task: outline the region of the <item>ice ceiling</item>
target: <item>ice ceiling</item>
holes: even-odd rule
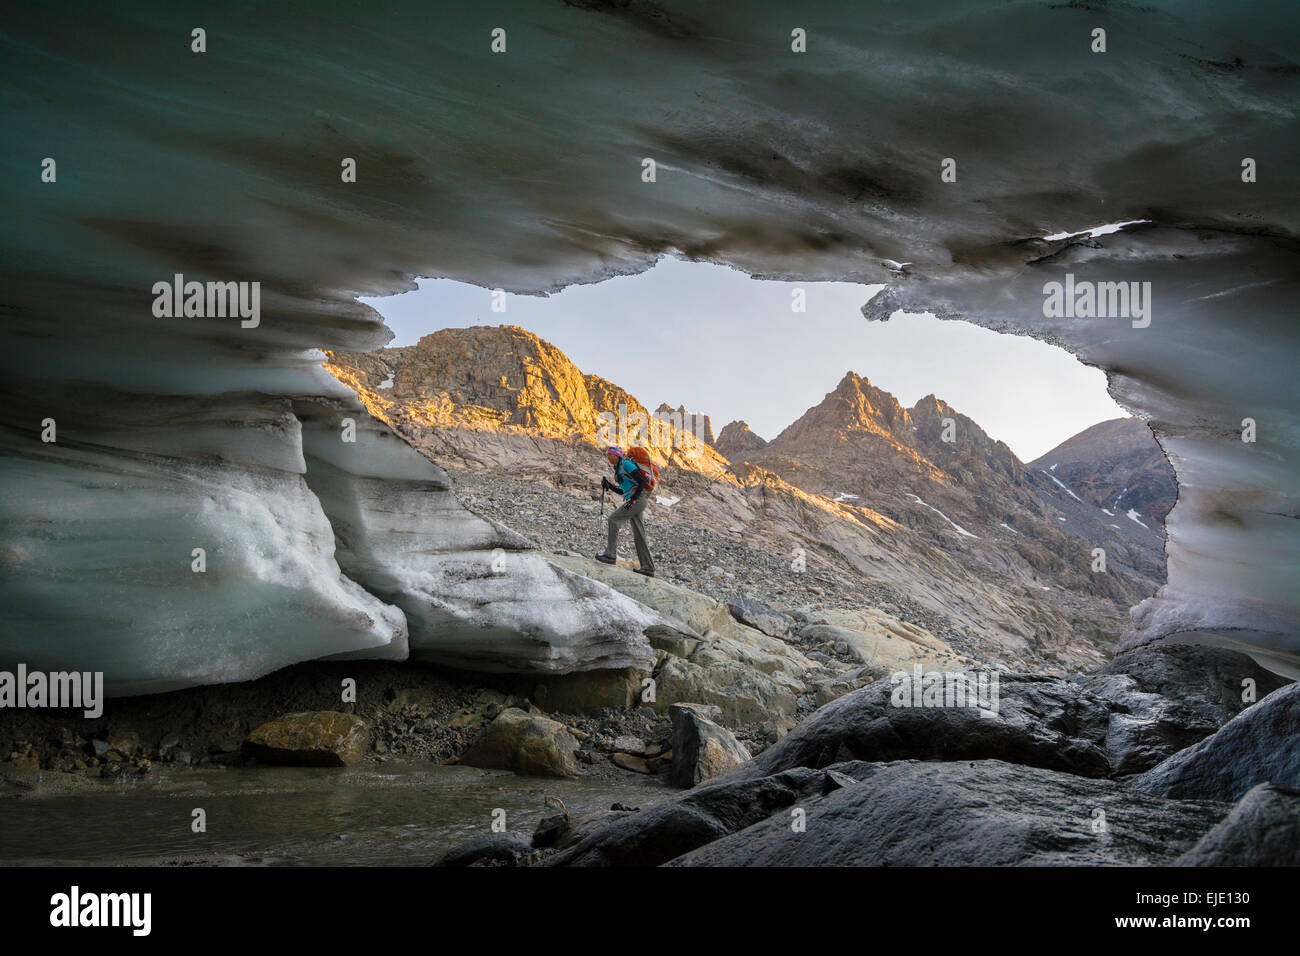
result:
[[[760,276],[891,283],[869,306],[868,320],[904,307],[1052,340],[1107,371],[1116,400],[1150,420],[1180,475],[1180,500],[1169,519],[1169,585],[1135,611],[1133,641],[1209,632],[1292,666],[1300,661],[1297,620],[1297,263],[1300,5],[1280,3],[662,3],[569,2],[404,4],[111,4],[69,13],[30,7],[0,33],[4,204],[0,542],[1,662],[105,670],[119,692],[237,679],[314,656],[416,652],[464,663],[469,633],[498,636],[504,669],[612,667],[646,658],[640,613],[528,562],[490,595],[473,586],[475,562],[491,548],[522,548],[507,529],[469,527],[451,499],[417,555],[395,548],[380,513],[446,480],[366,431],[353,460],[332,460],[319,438],[356,409],[319,369],[312,347],[356,350],[383,345],[389,333],[354,297],[409,289],[416,274],[534,293],[642,269],[664,252],[728,263]],[[155,318],[150,288],[179,272],[188,279],[261,283],[261,323],[253,329],[227,318]],[[1151,282],[1152,322],[1142,329],[1123,318],[1046,319],[1043,286],[1069,275],[1088,282]],[[190,552],[201,540],[225,556],[204,577],[192,574]],[[1107,222],[1149,220],[1106,236],[1038,239]],[[528,619],[518,587],[551,594],[552,611]],[[550,651],[522,660],[509,634],[530,636]],[[794,29],[806,31],[806,53],[791,50]],[[1255,160],[1256,182],[1242,182],[1243,159]],[[1244,419],[1256,422],[1256,442],[1241,441]],[[46,419],[57,422],[57,441],[41,441]],[[44,159],[56,160],[56,181],[42,181]],[[356,182],[339,175],[346,158],[356,160]],[[912,263],[899,276],[883,260]]]

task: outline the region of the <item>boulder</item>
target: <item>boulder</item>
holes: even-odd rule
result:
[[[1292,683],[1270,694],[1236,716],[1210,737],[1175,754],[1145,773],[1132,779],[1132,786],[1146,793],[1185,799],[1236,801],[1257,784],[1272,783],[1294,788],[1300,787],[1300,685]]]
[[[1260,666],[1247,655],[1223,649],[1193,645],[1152,645],[1125,652],[1090,676],[1078,679],[1082,688],[1112,702],[1113,710],[1106,749],[1117,774],[1124,775],[1145,772],[1169,757],[1211,735],[1248,705],[1243,699],[1243,683],[1249,680],[1260,698],[1288,683]]]
[[[452,868],[487,865],[517,865],[534,850],[533,838],[517,831],[489,834],[458,846],[448,851],[431,865],[438,867]]]
[[[1079,683],[1085,690],[1109,702],[1112,709],[1106,741],[1107,755],[1116,773],[1123,776],[1144,772],[1175,753],[1216,732],[1220,724],[1200,710],[1156,693],[1145,692],[1133,677],[1123,674],[1098,674]]]
[[[1143,796],[1115,782],[993,760],[952,763],[904,761],[877,764],[852,761],[817,770],[802,766],[753,779],[728,775],[625,818],[609,820],[569,848],[541,862],[546,866],[687,865],[1153,865],[1173,862],[1225,813],[1221,806]]]
[[[819,768],[846,760],[886,761],[903,759],[958,760],[996,759],[1093,777],[1109,776],[1111,768],[1104,749],[1110,714],[1109,704],[1064,679],[1049,676],[1004,674],[999,677],[996,716],[984,716],[976,706],[894,707],[894,692],[905,685],[895,680],[877,682],[847,694],[821,708],[778,743],[757,757],[748,770],[753,775],[764,775],[800,766]],[[975,677],[958,673],[952,680],[964,684],[967,701],[976,701]]]
[[[1250,680],[1254,685],[1254,699],[1259,700],[1290,682],[1260,666],[1248,655],[1221,648],[1187,644],[1152,644],[1123,652],[1097,671],[1096,675],[1127,675],[1135,681],[1138,690],[1178,701],[1200,714],[1203,722],[1219,727],[1250,705],[1243,699],[1243,681]]]
[[[706,708],[699,705],[677,703],[668,708],[672,726],[672,756],[671,779],[679,787],[690,788],[750,760],[751,754],[729,731],[704,717],[701,711]]]
[[[817,707],[821,707],[853,691],[877,681],[887,679],[890,675],[882,668],[864,666],[813,683],[812,687]]]
[[[460,759],[460,763],[480,768],[511,770],[522,776],[551,777],[576,777],[579,773],[574,753],[578,748],[577,742],[564,725],[536,714],[530,714],[516,708],[508,708],[496,717],[471,744]]]
[[[636,813],[610,815],[568,848],[540,862],[544,866],[656,866],[752,824],[821,793],[825,784],[825,773],[799,767],[791,771],[759,779],[728,782],[726,778],[706,786],[697,788]]]
[[[1248,791],[1228,815],[1204,836],[1195,846],[1180,857],[1175,864],[1181,866],[1246,866],[1251,867],[1300,866],[1300,790],[1273,784],[1260,784]]]
[[[650,671],[632,668],[613,670],[594,670],[547,677],[531,684],[531,699],[541,708],[551,713],[582,714],[607,708],[627,709],[639,703],[644,680],[650,676]]]
[[[671,704],[681,702],[701,702],[715,705],[720,709],[723,721],[733,726],[764,721],[775,714],[788,716],[797,713],[797,697],[804,692],[803,684],[783,673],[768,675],[752,667],[722,658],[711,658],[706,665],[669,656],[656,673],[656,699],[653,706],[657,713],[666,714]]]
[[[360,760],[366,751],[369,740],[368,726],[365,721],[355,715],[329,711],[314,711],[289,714],[258,726],[242,744],[243,755],[270,764],[322,766],[347,766]]]
[[[803,802],[803,831],[792,827],[792,813],[783,811],[671,860],[673,866],[923,866],[1162,865],[1173,861],[1222,816],[1223,810],[1213,805],[1140,796],[1118,783],[994,760],[952,763],[906,761],[878,764],[855,762],[828,769],[859,781]]]
[[[741,597],[728,603],[727,607],[730,614],[738,621],[773,637],[783,639],[789,637],[791,630],[791,621],[787,615],[763,603],[748,597]]]

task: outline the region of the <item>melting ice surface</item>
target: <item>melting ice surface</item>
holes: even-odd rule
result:
[[[429,25],[429,4],[399,1],[385,7],[383,30],[363,5],[287,3],[223,7],[226,31],[250,42],[212,45],[199,70],[181,43],[194,25],[180,7],[95,5],[72,32],[54,5],[33,5],[7,25],[0,118],[18,158],[60,149],[58,183],[45,183],[16,157],[2,178],[0,441],[0,664],[34,654],[50,669],[101,665],[132,690],[236,679],[296,660],[341,653],[401,655],[404,642],[510,666],[530,652],[526,635],[547,635],[530,667],[650,660],[637,610],[524,557],[501,581],[479,580],[491,549],[515,536],[469,517],[416,455],[406,456],[302,355],[304,348],[359,351],[383,346],[390,336],[357,298],[411,290],[413,275],[437,276],[524,296],[641,271],[673,252],[787,280],[889,284],[862,312],[870,321],[921,312],[1054,342],[1108,375],[1113,398],[1150,423],[1181,481],[1167,524],[1168,584],[1133,611],[1131,644],[1191,633],[1235,643],[1282,667],[1300,666],[1300,349],[1293,309],[1300,292],[1300,166],[1262,159],[1258,182],[1242,182],[1239,155],[1293,156],[1300,85],[1293,46],[1300,4],[1150,2],[1106,7],[1111,36],[1138,38],[1138,55],[1091,55],[1085,42],[1097,16],[1088,4],[831,3],[815,8],[830,31],[814,57],[788,54],[789,4],[724,4],[600,5],[497,4],[513,27],[509,57],[486,55],[481,18],[466,6]],[[262,284],[262,321],[255,330],[218,318],[155,319],[148,290],[175,273]],[[1152,283],[1152,322],[1047,319],[1042,288],[1070,272],[1080,281]],[[960,158],[960,187],[918,171],[948,155]],[[358,182],[343,185],[329,158],[361,153]],[[333,427],[346,416],[370,439],[344,448]],[[1114,232],[1062,235],[1073,224],[1128,223]],[[787,326],[762,330],[780,355],[793,337]],[[646,155],[659,161],[656,183],[639,178]],[[435,515],[409,506],[427,492],[439,501]],[[410,523],[421,525],[421,547],[402,543]],[[206,550],[207,572],[191,572],[194,548]],[[58,441],[41,441],[43,420],[57,421]],[[1244,418],[1258,424],[1255,441],[1241,441]],[[484,645],[498,627],[516,639]]]

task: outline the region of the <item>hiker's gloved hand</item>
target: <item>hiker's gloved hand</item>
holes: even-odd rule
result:
[[[602,477],[602,490],[611,491],[618,491],[618,488],[610,482],[608,478]]]

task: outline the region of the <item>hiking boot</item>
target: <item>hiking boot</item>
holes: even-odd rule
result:
[[[595,559],[599,562],[611,565],[615,565],[617,563],[616,559],[603,552],[595,554]]]
[[[655,577],[655,572],[652,570],[647,570],[639,568],[634,568],[634,572],[651,578]]]

